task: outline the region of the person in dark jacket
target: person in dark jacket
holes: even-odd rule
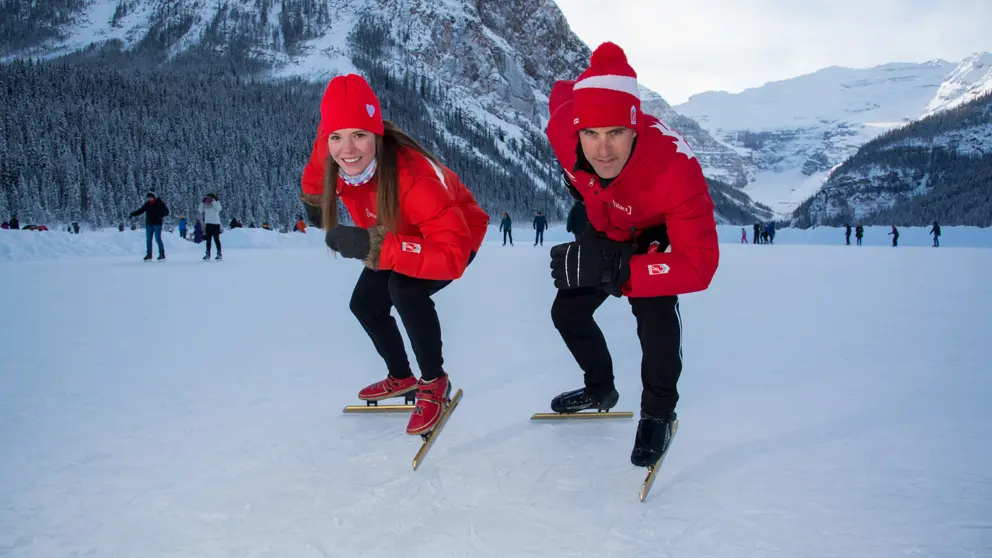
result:
[[[939,247],[939,237],[941,234],[941,230],[939,225],[937,221],[934,221],[930,233],[933,237],[933,247]]]
[[[11,230],[18,230],[20,227],[19,221],[16,215],[12,215],[8,223]]]
[[[852,231],[852,227],[849,223],[845,223],[845,237],[846,245],[850,245],[850,239]]]
[[[892,245],[894,247],[898,246],[898,242],[899,232],[895,225],[892,225],[891,230],[892,231],[888,234],[893,236]]]
[[[864,228],[862,224],[858,223],[855,228],[856,243],[859,247],[862,245],[862,241],[864,234]]]
[[[512,234],[512,222],[510,217],[506,211],[500,225],[500,229],[503,233],[503,244],[505,247],[508,237],[511,246],[513,245]]]
[[[136,210],[129,214],[131,218],[145,213],[146,247],[146,254],[143,260],[147,261],[152,259],[152,238],[154,234],[157,245],[159,254],[157,259],[161,260],[165,258],[165,251],[161,236],[162,225],[164,217],[169,216],[169,210],[166,205],[161,199],[157,198],[154,192],[150,191],[146,193],[146,203]]]
[[[580,201],[576,200],[571,209],[567,218],[566,231],[572,233],[577,241],[588,225],[588,219],[584,203]]]
[[[547,219],[539,210],[533,221],[533,227],[536,232],[534,247],[539,244],[543,246],[543,232],[548,226]]]
[[[756,222],[753,226],[753,244],[756,245],[760,243],[760,239],[761,227],[760,223]]]

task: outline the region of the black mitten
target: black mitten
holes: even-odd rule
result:
[[[334,228],[328,231],[325,236],[325,242],[329,248],[337,252],[346,258],[365,260],[368,255],[370,248],[369,230],[359,227],[342,225]]]

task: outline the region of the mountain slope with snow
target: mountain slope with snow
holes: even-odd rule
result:
[[[975,54],[964,59],[947,77],[938,90],[934,98],[925,108],[922,116],[928,116],[943,110],[951,109],[978,98],[992,91],[992,53],[984,52]]]
[[[857,153],[834,170],[820,191],[800,205],[791,217],[795,226],[830,225],[859,221],[869,224],[921,225],[937,221],[942,224],[992,226],[992,198],[989,194],[992,174],[992,92],[971,101],[935,114],[883,135],[862,146]]]
[[[735,148],[744,158],[748,181],[744,189],[754,200],[764,203],[783,216],[790,214],[804,201],[818,192],[833,169],[855,153],[862,145],[884,133],[929,115],[958,106],[992,90],[992,53],[977,53],[956,64],[941,59],[922,63],[892,63],[866,69],[829,67],[810,74],[771,83],[735,94],[706,91],[673,108],[695,120],[722,142]]]
[[[70,8],[70,23],[60,25],[61,38],[40,38],[31,46],[5,50],[17,56],[63,54],[97,41],[117,40],[127,49],[160,49],[172,57],[195,49],[246,58],[266,65],[263,75],[275,79],[295,76],[321,83],[337,73],[368,71],[355,60],[369,54],[362,49],[377,51],[374,62],[391,75],[430,79],[446,92],[446,101],[434,109],[445,112],[459,111],[478,126],[502,137],[498,148],[530,165],[548,167],[542,156],[532,156],[532,149],[509,147],[510,138],[525,144],[540,137],[547,118],[547,96],[555,79],[575,78],[588,61],[591,50],[576,37],[556,4],[550,0],[510,0],[503,2],[400,0],[244,0],[219,4],[198,0],[94,0],[82,8]],[[707,176],[728,184],[744,184],[745,178],[742,159],[734,150],[717,141],[691,119],[674,113],[658,94],[645,89],[645,109],[665,114],[693,147]],[[548,172],[537,172],[532,187],[554,188]],[[12,5],[29,6],[28,0],[13,0]]]
[[[673,108],[694,119],[721,141],[736,148],[744,157],[750,172],[749,181],[744,191],[784,215],[818,190],[829,171],[855,152],[861,145],[880,134],[918,118],[953,68],[953,64],[940,59],[922,64],[894,63],[867,69],[829,67],[810,74],[771,83],[739,93],[709,92],[693,96],[686,102]]]

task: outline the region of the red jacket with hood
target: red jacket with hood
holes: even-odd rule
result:
[[[488,228],[489,218],[457,175],[444,165],[438,166],[416,151],[403,148],[397,157],[400,213],[396,231],[386,232],[380,255],[379,270],[392,270],[412,277],[437,280],[452,280],[462,276],[472,252],[478,252]],[[367,228],[377,226],[377,183],[374,175],[370,182],[357,186],[348,185],[339,177],[337,181],[337,193],[357,226]],[[302,176],[302,189],[304,194],[322,195],[328,147],[325,140],[317,140]]]
[[[584,202],[590,226],[615,241],[632,241],[638,244],[637,253],[630,259],[630,280],[620,288],[627,297],[651,297],[676,295],[704,290],[708,287],[718,266],[719,252],[713,203],[700,164],[686,142],[677,132],[655,117],[644,113],[644,132],[637,135],[631,157],[616,178],[605,188],[588,162],[579,159],[579,139],[573,128],[572,101],[572,81],[559,81],[554,86],[549,103],[550,117],[546,132],[554,152],[571,183],[573,194]]]

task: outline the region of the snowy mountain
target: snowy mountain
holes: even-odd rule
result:
[[[947,77],[938,90],[935,96],[926,107],[923,116],[928,116],[942,110],[950,109],[977,98],[992,91],[992,53],[984,52],[975,54],[963,60]]]
[[[783,215],[789,213],[819,189],[831,170],[857,151],[863,144],[879,135],[939,110],[952,107],[976,96],[992,87],[991,54],[981,53],[968,58],[957,65],[940,59],[922,63],[891,63],[867,69],[829,67],[810,74],[771,83],[739,93],[709,92],[694,96],[674,109],[693,118],[720,140],[734,147],[744,158],[749,179],[744,191]]]
[[[923,225],[936,220],[943,224],[955,225],[992,226],[992,199],[989,194],[992,179],[992,91],[969,102],[942,111],[883,135],[862,146],[855,154],[832,172],[820,191],[797,208],[792,217],[792,224],[799,227],[861,221],[867,224]]]
[[[560,206],[549,210],[553,217],[567,210],[568,199],[558,185],[542,132],[547,116],[547,95],[555,79],[576,77],[588,61],[590,50],[573,32],[553,0],[510,0],[503,2],[473,2],[466,0],[245,0],[216,3],[203,0],[56,0],[56,9],[24,0],[4,4],[5,20],[0,29],[9,39],[0,51],[9,58],[31,56],[50,57],[108,41],[132,52],[149,52],[173,61],[189,55],[221,55],[269,81],[295,77],[323,85],[334,74],[354,72],[418,84],[426,80],[442,93],[438,102],[424,106],[429,118],[440,123],[443,114],[458,113],[460,122],[468,122],[485,136],[493,136],[494,154],[479,153],[476,139],[442,124],[432,131],[463,150],[457,157],[470,157],[478,164],[528,175],[528,180],[503,179],[515,188],[547,190],[559,199]],[[686,135],[716,189],[745,182],[743,159],[691,120],[674,112],[661,96],[645,89],[645,110],[662,112]],[[745,209],[765,214],[745,198]],[[400,102],[395,110],[406,110]]]

